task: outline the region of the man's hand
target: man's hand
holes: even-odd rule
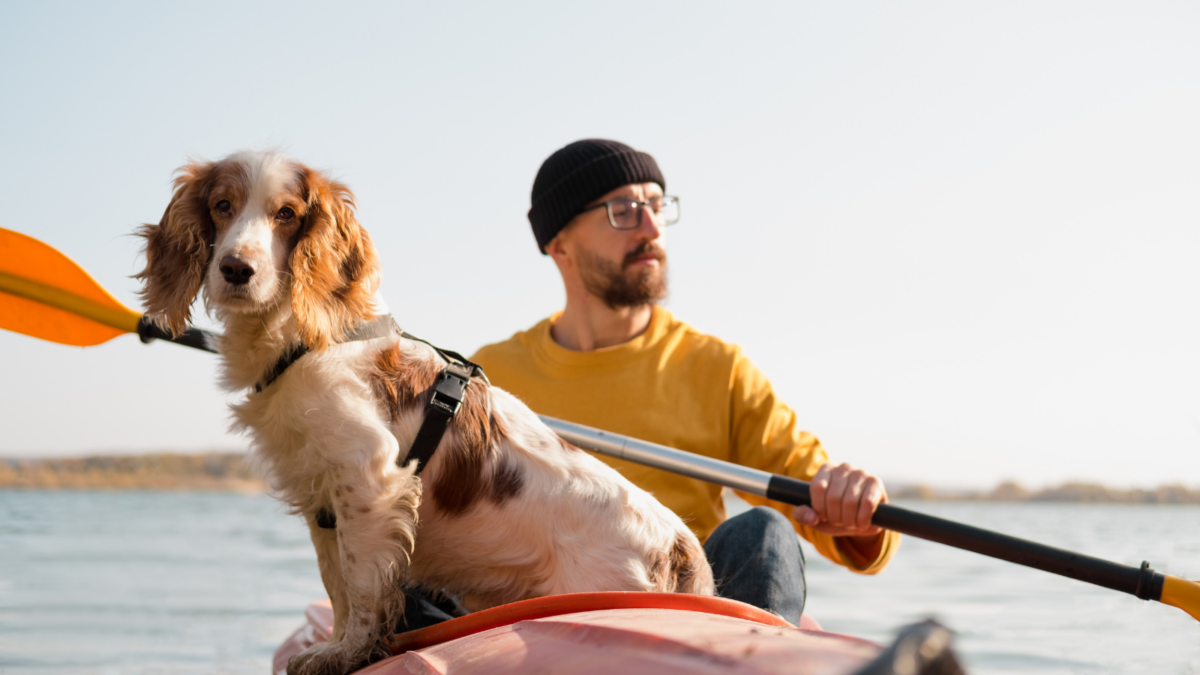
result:
[[[865,553],[878,548],[880,541],[878,536],[882,529],[870,524],[871,518],[879,504],[888,500],[882,480],[848,464],[833,465],[828,463],[820,467],[811,481],[810,489],[812,506],[798,506],[793,511],[792,516],[796,521],[817,531],[834,536],[852,538],[856,548]]]

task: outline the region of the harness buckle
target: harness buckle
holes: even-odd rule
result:
[[[467,388],[473,377],[478,377],[487,382],[481,367],[467,360],[456,353],[440,349],[407,333],[401,333],[401,337],[421,342],[432,347],[447,364],[440,372],[432,387],[432,391],[425,409],[425,417],[406,455],[397,457],[397,464],[403,466],[414,459],[417,463],[415,474],[419,475],[432,458],[447,428],[465,400]]]
[[[433,389],[433,393],[429,402],[429,407],[438,409],[450,417],[454,416],[458,411],[465,396],[465,392],[470,380],[471,374],[470,369],[461,367],[457,364],[450,364],[442,370]]]

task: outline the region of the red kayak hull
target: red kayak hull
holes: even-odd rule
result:
[[[392,646],[397,655],[359,671],[360,675],[445,674],[466,675],[528,672],[632,675],[674,673],[770,675],[777,673],[846,673],[856,671],[879,653],[879,646],[859,639],[821,631],[816,622],[804,616],[799,629],[771,614],[736,601],[679,594],[635,593],[591,593],[538,598],[478,612],[425,629],[397,635]],[[309,621],[275,652],[274,672],[285,673],[287,661],[313,643],[329,639],[332,629],[332,610],[327,600],[311,605],[305,613]]]

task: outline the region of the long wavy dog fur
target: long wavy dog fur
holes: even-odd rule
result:
[[[232,407],[236,427],[250,435],[254,460],[277,496],[307,520],[335,617],[333,640],[315,645],[290,661],[289,674],[345,673],[387,656],[386,640],[403,616],[405,583],[449,591],[474,610],[536,596],[587,591],[671,591],[712,594],[713,579],[700,544],[678,517],[603,463],[560,440],[519,400],[477,378],[427,469],[417,478],[414,465],[399,466],[418,430],[441,362],[427,345],[391,337],[341,343],[348,331],[373,318],[380,265],[370,238],[356,220],[353,196],[346,187],[276,152],[241,152],[216,162],[191,162],[179,170],[173,196],[160,223],[142,226],[147,266],[139,275],[148,317],[175,333],[186,328],[197,295],[226,328],[220,343],[224,387],[247,396]],[[253,387],[286,351],[301,343],[311,350],[259,394]],[[319,528],[316,515],[324,508],[336,515],[336,529]]]

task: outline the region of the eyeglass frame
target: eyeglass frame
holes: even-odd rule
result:
[[[578,215],[600,208],[605,207],[608,220],[611,227],[619,231],[632,231],[641,227],[643,214],[647,211],[650,201],[643,201],[627,197],[616,197],[595,205],[582,209]],[[611,207],[613,202],[634,202],[638,211],[638,221],[633,227],[620,227],[616,224]],[[673,200],[678,210],[680,201],[679,197],[674,195],[663,195],[650,198],[654,199]],[[678,222],[679,216],[669,223],[664,222],[663,226],[667,226]]]

